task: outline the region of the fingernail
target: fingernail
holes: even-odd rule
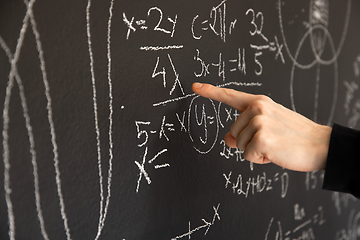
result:
[[[195,82],[193,85],[194,88],[198,89],[202,87],[204,85],[201,83]]]

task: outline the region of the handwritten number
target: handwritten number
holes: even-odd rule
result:
[[[260,76],[261,75],[263,71],[263,67],[259,60],[258,59],[259,56],[262,56],[262,52],[258,52],[256,53],[255,54],[255,58],[254,56],[255,63],[259,66],[259,70],[255,70],[255,74],[258,76]]]
[[[163,32],[167,34],[171,34],[171,37],[175,36],[174,35],[177,18],[177,15],[176,15],[174,20],[169,17],[168,18],[169,21],[173,24],[173,28],[172,31],[169,31],[162,28],[160,26],[162,22],[163,18],[163,13],[161,9],[157,7],[153,7],[149,9],[147,15],[148,13],[148,18],[153,10],[159,12],[160,15],[159,18],[157,25],[155,26],[153,30],[155,31],[159,31]]]
[[[258,12],[256,16],[256,18],[259,18],[260,15],[261,19],[261,23],[259,31],[258,29],[256,33],[260,35],[262,34],[263,27],[264,17],[262,12]]]
[[[255,27],[253,28],[255,28],[253,32],[250,31],[250,33],[253,37],[257,32],[257,26],[255,22],[255,14],[254,10],[250,8],[250,9],[247,10],[246,15],[247,15],[251,12],[253,17],[252,18],[251,24]]]
[[[250,31],[251,36],[254,36],[255,34],[262,35],[263,25],[264,21],[264,17],[262,12],[258,12],[256,15],[254,10],[250,8],[250,9],[247,10],[246,15],[249,15],[247,14],[252,13],[252,19],[251,23],[254,27],[254,31]],[[255,21],[259,18],[260,16],[261,22],[260,29],[258,26]]]
[[[162,71],[159,71],[157,72],[159,61],[159,57],[157,57],[157,62],[155,66],[154,70],[152,74],[152,78],[154,78],[159,75],[163,75],[163,85],[165,89],[166,87],[166,72],[164,67],[163,66]]]
[[[141,147],[145,145],[148,141],[148,134],[146,130],[140,130],[140,125],[150,125],[150,122],[147,122],[135,121],[135,126],[136,124],[138,135],[137,133],[137,138],[140,139],[142,135],[145,135],[145,139],[143,143],[139,144],[138,143],[138,147]]]

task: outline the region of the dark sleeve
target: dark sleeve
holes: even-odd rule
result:
[[[334,124],[330,140],[328,156],[326,165],[326,169],[324,178],[323,189],[349,193],[360,199],[360,131],[355,130]]]

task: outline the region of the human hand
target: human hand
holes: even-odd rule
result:
[[[328,152],[330,137],[332,129],[331,127],[320,125],[308,119],[301,115],[286,108],[281,105],[276,103],[267,96],[249,94],[229,89],[216,87],[209,84],[194,83],[192,89],[195,93],[207,98],[222,102],[242,112],[230,129],[230,132],[225,135],[225,141],[228,146],[234,148],[238,148],[244,151],[244,158],[252,162],[262,164],[271,162],[282,167],[292,170],[299,171],[312,171],[325,169]]]

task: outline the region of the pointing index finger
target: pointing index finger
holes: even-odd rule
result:
[[[244,93],[245,92],[241,92],[231,89],[216,87],[212,85],[208,84],[198,83],[194,83],[192,86],[192,90],[197,94],[201,96],[215,100],[226,104],[237,109],[242,112],[246,110],[249,105],[258,98],[256,95]]]

